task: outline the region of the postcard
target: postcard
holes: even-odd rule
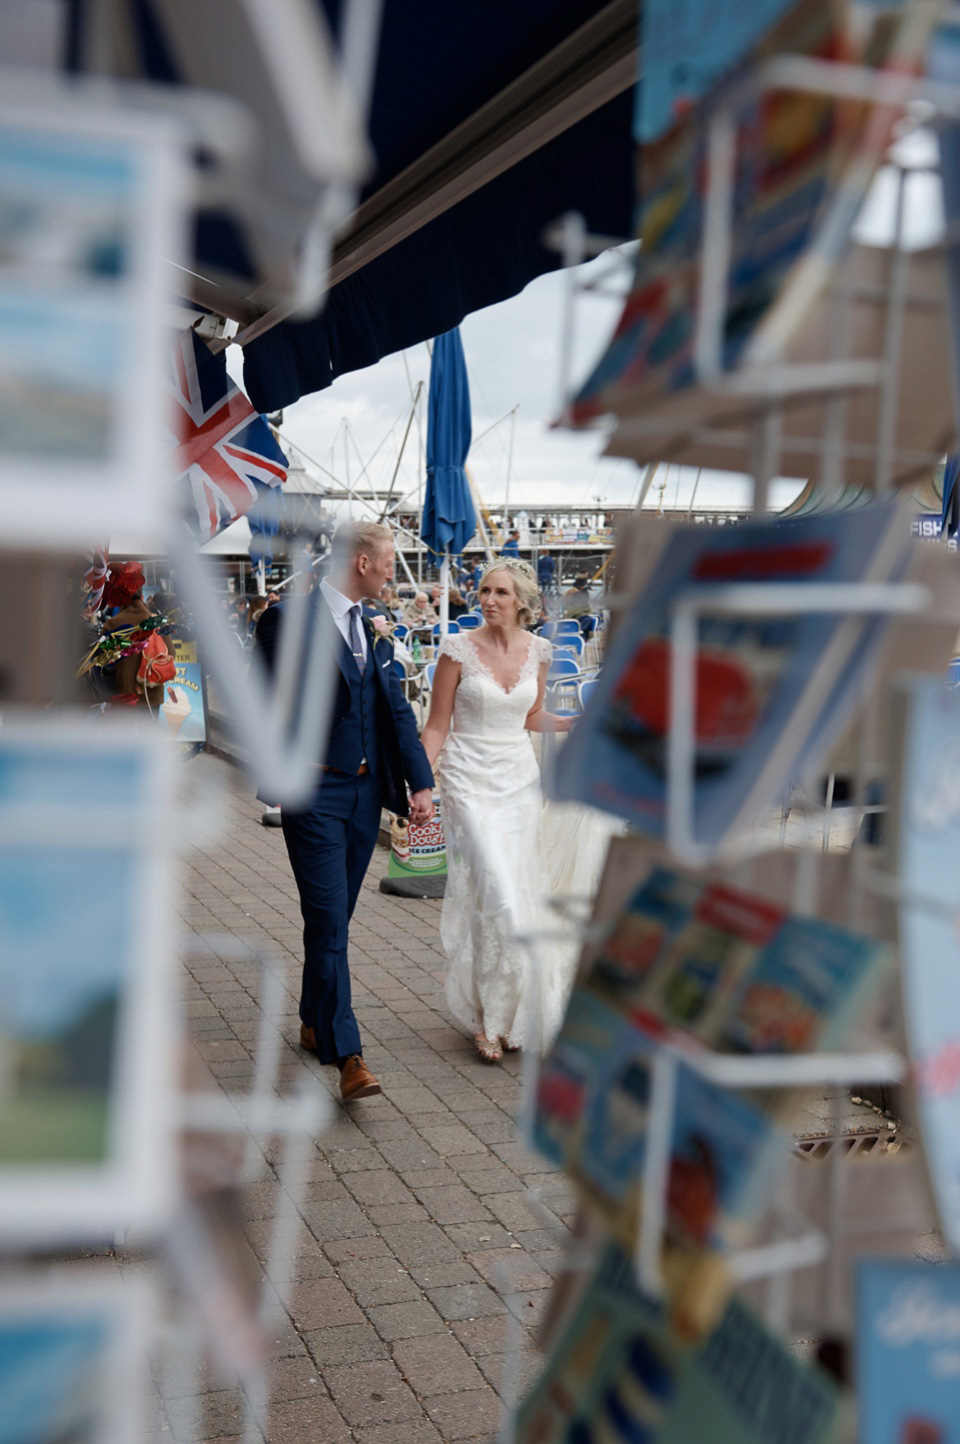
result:
[[[861,1259],[857,1272],[856,1354],[860,1444],[957,1444],[960,1439],[960,1267],[953,1263],[934,1266],[916,1259],[868,1259]]]
[[[611,811],[654,838],[666,834],[672,665],[671,624],[676,606],[700,598],[692,712],[692,826],[695,842],[715,851],[728,847],[783,792],[790,780],[823,756],[851,715],[861,681],[883,638],[883,623],[831,612],[733,614],[710,602],[718,587],[791,583],[807,589],[822,584],[884,581],[900,574],[909,560],[910,529],[895,503],[846,514],[743,524],[733,528],[686,527],[675,530],[641,593],[620,624],[589,706],[560,753],[552,789],[560,799],[584,802]]]
[[[0,734],[0,1230],[10,1242],[48,1245],[108,1237],[118,1230],[156,1227],[167,1214],[176,1184],[172,1142],[175,1001],[170,952],[172,819],[163,811],[169,756],[158,729],[130,718],[92,728],[42,716],[15,723],[7,713]]]
[[[143,1392],[148,1382],[147,1351],[153,1292],[144,1277],[122,1281],[116,1278],[65,1279],[52,1274],[33,1276],[23,1273],[0,1282],[0,1444],[127,1444],[143,1436]]]
[[[661,1305],[638,1291],[632,1259],[610,1244],[602,1253],[588,1285],[581,1294],[543,1372],[520,1409],[515,1437],[518,1444],[627,1444],[787,1444],[829,1444],[838,1437],[840,1394],[823,1372],[800,1363],[735,1295],[717,1324],[704,1340],[681,1339],[669,1324]]]
[[[170,512],[171,488],[164,460],[165,397],[157,381],[162,367],[170,261],[179,254],[183,187],[178,129],[171,120],[106,105],[75,89],[53,88],[45,81],[30,99],[22,89],[0,103],[0,512],[4,518],[0,546],[32,544],[79,549],[118,529],[153,527]]]
[[[589,984],[575,987],[559,1037],[541,1069],[533,1131],[533,1144],[571,1176],[582,1194],[626,1247],[632,1243],[642,1207],[642,1179],[646,1156],[656,1040],[592,992]],[[768,1199],[778,1169],[786,1160],[786,1140],[768,1115],[737,1091],[718,1089],[682,1060],[678,1065],[667,1197],[667,1233],[671,1242],[688,1248],[720,1250],[743,1240],[744,1224],[755,1218]]]
[[[945,678],[917,676],[906,681],[899,695],[894,729],[900,739],[900,762],[893,811],[897,821],[895,849],[902,896],[898,922],[904,1019],[926,1161],[942,1229],[953,1252],[960,1250],[960,989],[960,943],[956,928],[957,860],[960,855],[960,695]]]

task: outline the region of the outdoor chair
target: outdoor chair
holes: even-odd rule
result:
[[[581,675],[581,670],[576,660],[564,657],[554,658],[550,666],[547,679],[549,698],[549,710],[563,716],[574,715],[579,709],[578,685]]]

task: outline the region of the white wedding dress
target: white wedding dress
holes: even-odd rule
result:
[[[537,697],[539,667],[552,656],[548,640],[531,635],[528,653],[516,683],[508,692],[498,683],[481,658],[467,632],[446,637],[439,651],[461,666],[450,730],[440,758],[440,785],[447,852],[448,878],[441,919],[441,940],[448,959],[447,1002],[453,1016],[473,1032],[483,1031],[489,1039],[503,1038],[509,1046],[545,1049],[558,1031],[575,971],[578,947],[574,934],[558,940],[559,919],[549,908],[549,895],[561,890],[593,891],[612,826],[607,820],[581,809],[543,807],[539,767],[525,720]],[[540,931],[554,934],[532,950],[519,939]]]

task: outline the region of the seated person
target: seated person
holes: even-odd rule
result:
[[[467,603],[459,589],[455,587],[451,587],[449,594],[449,610],[448,615],[450,620],[454,620],[466,614],[469,609]]]
[[[408,603],[404,609],[403,621],[409,628],[423,628],[435,625],[438,619],[435,611],[426,593],[421,591],[417,593],[412,602]]]
[[[592,635],[595,624],[594,619],[588,615],[592,606],[588,578],[582,574],[575,576],[573,587],[564,593],[564,612],[566,616],[579,618],[579,625],[582,637],[587,640]]]

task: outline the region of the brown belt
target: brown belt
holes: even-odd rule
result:
[[[332,772],[338,775],[349,776],[357,776],[366,775],[370,770],[368,762],[362,762],[358,768],[355,774],[345,772],[341,769],[337,769],[325,764],[317,764],[320,771],[327,772]]]

